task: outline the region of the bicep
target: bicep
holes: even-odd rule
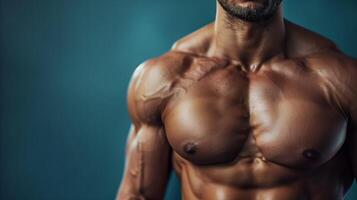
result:
[[[132,125],[129,132],[127,143],[125,168],[124,175],[119,194],[119,199],[126,199],[126,197],[142,197],[150,199],[162,199],[164,194],[170,170],[170,148],[166,139],[164,131],[162,127],[148,125],[144,124],[136,128]]]

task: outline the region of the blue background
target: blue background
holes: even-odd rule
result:
[[[144,60],[167,51],[175,40],[212,21],[215,13],[215,0],[158,0],[154,1],[140,0],[10,0],[0,0],[0,30],[1,97],[0,184],[0,199],[9,200],[26,199],[43,200],[52,200],[113,199],[122,176],[125,142],[130,121],[127,114],[125,97],[127,85],[133,69]],[[356,17],[357,3],[353,0],[318,0],[300,1],[286,0],[284,5],[286,18],[320,33],[334,40],[344,52],[357,57],[357,28]],[[179,199],[179,191],[177,180],[174,176],[168,190],[167,199]],[[349,191],[350,199],[357,199],[357,190]]]

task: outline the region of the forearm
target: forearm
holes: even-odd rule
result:
[[[124,180],[121,185],[119,191],[117,195],[116,200],[162,200],[164,197],[165,191],[163,190],[158,190],[157,186],[155,184],[147,185],[138,185],[134,183],[138,181],[132,180]]]

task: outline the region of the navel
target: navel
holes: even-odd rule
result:
[[[183,146],[183,148],[184,152],[191,155],[195,154],[197,150],[197,145],[195,143],[191,142],[187,143]]]
[[[304,151],[303,154],[304,157],[311,160],[316,160],[320,158],[320,152],[316,151],[318,150],[312,149],[308,149]]]

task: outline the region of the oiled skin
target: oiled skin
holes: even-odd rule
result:
[[[133,122],[128,139],[126,167],[117,199],[163,199],[170,169],[174,168],[181,179],[183,199],[218,199],[223,200],[234,199],[251,200],[255,199],[270,200],[336,200],[341,199],[355,179],[357,170],[356,154],[357,88],[357,62],[338,51],[332,42],[316,34],[284,20],[285,28],[284,53],[271,56],[258,66],[248,66],[241,61],[215,55],[212,50],[214,46],[214,24],[208,25],[177,42],[172,50],[161,56],[144,62],[135,70],[128,91],[128,100],[129,112]]]

